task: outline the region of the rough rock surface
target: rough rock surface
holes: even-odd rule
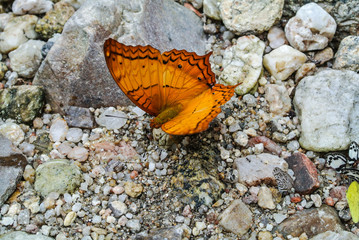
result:
[[[222,0],[220,7],[221,15],[223,22],[227,28],[234,32],[238,34],[242,34],[248,32],[253,32],[260,33],[268,30],[281,18],[284,0],[268,0],[254,1],[232,0]]]
[[[308,238],[326,231],[338,231],[343,230],[343,227],[336,211],[332,208],[326,205],[321,206],[323,207],[317,208],[306,209],[302,211],[299,211],[286,219],[278,227],[278,231],[285,235],[285,236],[290,235],[293,237],[299,237],[303,232],[307,233]]]
[[[297,86],[293,102],[300,121],[302,131],[300,137],[299,141],[302,147],[308,150],[319,151],[334,151],[347,149],[351,141],[359,142],[359,107],[357,103],[359,102],[358,96],[359,86],[359,75],[351,71],[326,69],[313,76],[309,76],[302,79]]]
[[[42,87],[36,86],[25,85],[21,85],[6,89],[0,91],[0,116],[4,118],[11,118],[16,120],[19,122],[26,123],[31,121],[39,114],[40,114],[44,105],[44,91]]]
[[[333,68],[338,69],[351,70],[357,72],[359,71],[359,36],[348,36],[342,40],[339,46],[339,48],[335,56],[335,60],[333,66]]]

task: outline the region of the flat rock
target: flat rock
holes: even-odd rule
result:
[[[328,240],[358,240],[359,238],[358,236],[351,232],[345,231],[333,232],[335,231],[327,231],[316,235],[309,240],[321,240],[323,239]]]
[[[253,1],[235,0],[221,0],[220,11],[223,22],[227,28],[239,35],[250,32],[253,33],[261,33],[268,30],[281,18],[284,0],[276,0],[272,1],[268,0]]]
[[[16,120],[21,123],[27,123],[33,120],[36,116],[40,114],[44,105],[45,96],[43,88],[38,86],[24,85],[19,86],[15,86],[7,89],[0,90],[0,116],[6,119],[11,118]]]
[[[256,84],[262,71],[262,62],[263,54],[265,46],[264,42],[255,36],[253,35],[238,38],[235,44],[225,50],[223,56],[223,70],[219,77],[220,82],[223,82],[228,85],[234,85],[240,83],[242,84],[235,89],[237,94],[243,95],[249,92]]]
[[[263,183],[267,184],[276,185],[276,180],[273,174],[274,167],[279,167],[284,171],[288,171],[288,166],[287,162],[283,159],[277,156],[266,153],[255,155],[249,155],[245,157],[235,159],[235,165],[239,173],[239,182],[250,186],[254,186]]]
[[[65,106],[92,107],[126,105],[131,104],[129,99],[123,94],[112,78],[104,60],[103,45],[104,41],[110,37],[114,37],[120,42],[131,45],[150,45],[162,51],[177,49],[184,49],[203,55],[205,50],[205,38],[201,21],[193,12],[173,1],[158,0],[154,1],[146,0],[123,0],[101,1],[91,0],[84,3],[67,22],[61,35],[47,55],[35,77],[33,84],[44,86],[47,90],[47,98],[54,111],[59,111]]]
[[[335,56],[335,60],[333,66],[333,68],[337,69],[350,70],[357,72],[359,71],[359,36],[349,36],[345,38],[340,42],[339,48]]]
[[[89,128],[91,129],[95,126],[93,114],[91,112],[88,108],[85,108],[73,106],[69,106],[64,109],[65,115],[64,117],[66,121],[70,127]]]
[[[0,236],[0,240],[54,240],[53,238],[46,236],[45,236],[41,234],[29,234],[24,232],[18,231],[14,231]]]
[[[290,235],[293,237],[298,237],[305,232],[309,238],[324,232],[329,231],[339,231],[343,230],[343,227],[336,211],[334,208],[324,205],[319,208],[305,209],[306,210],[299,211],[294,214],[290,216],[285,220],[277,226],[277,231],[285,236]]]
[[[301,194],[309,194],[313,192],[319,188],[320,183],[318,179],[318,175],[317,170],[313,162],[305,155],[301,153],[294,153],[293,155],[285,159],[292,170],[293,170],[295,178],[294,183],[294,187],[296,191]]]
[[[40,165],[36,170],[36,178],[34,186],[35,190],[40,193],[45,198],[49,193],[54,192],[60,193],[73,192],[80,185],[82,177],[80,169],[74,164],[67,160],[59,159],[46,162]]]
[[[230,205],[227,209],[226,209],[220,214],[218,219],[220,220],[219,225],[220,225],[225,229],[240,236],[244,235],[249,229],[252,226],[253,222],[253,215],[251,211],[247,205],[243,203],[240,199],[235,199]]]
[[[171,227],[159,229],[151,232],[152,233],[146,234],[140,234],[136,235],[135,240],[161,240],[165,239],[178,240],[182,240],[185,235],[189,235],[188,228],[186,225],[179,225]]]
[[[359,100],[359,75],[352,71],[325,69],[312,76],[307,76],[300,81],[296,88],[293,103],[301,124],[301,133],[299,142],[302,147],[308,150],[323,152],[342,150],[348,149],[350,143],[353,141],[359,142],[359,113],[359,107],[357,103]]]

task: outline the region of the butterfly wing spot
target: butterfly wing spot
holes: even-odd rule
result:
[[[180,68],[181,70],[182,66],[181,63],[180,65],[179,63],[178,68]]]

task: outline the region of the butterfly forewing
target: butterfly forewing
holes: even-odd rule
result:
[[[184,50],[173,50],[162,54],[164,75],[163,80],[163,90],[166,102],[169,107],[175,105],[179,102],[186,101],[200,94],[214,85],[215,77],[210,69],[209,60],[210,53],[204,56],[199,56],[192,52],[188,52]]]
[[[136,46],[138,47],[127,46],[112,39],[107,39],[104,45],[105,57],[107,65],[114,79],[123,92],[139,107],[143,110],[152,115],[158,115],[161,108],[162,98],[160,86],[159,82],[162,82],[162,75],[158,73],[162,73],[162,61],[160,52],[150,46]]]
[[[338,171],[339,171],[343,168],[346,167],[348,159],[347,161],[347,157],[342,154],[338,153],[330,153],[326,155],[326,159],[328,167],[330,167],[335,169]]]

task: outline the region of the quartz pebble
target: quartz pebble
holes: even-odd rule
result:
[[[275,49],[285,44],[286,44],[287,41],[286,40],[284,30],[281,28],[274,26],[269,31],[267,37],[269,41],[269,44],[272,49]]]
[[[0,134],[9,139],[14,145],[18,145],[24,140],[25,134],[23,130],[22,130],[20,126],[14,123],[9,122],[2,125],[0,125]]]
[[[50,10],[53,6],[53,2],[48,0],[15,0],[12,5],[12,9],[13,13],[17,15],[34,14],[41,14],[45,13]]]
[[[88,157],[88,150],[86,148],[82,147],[75,146],[75,147],[71,149],[72,150],[67,153],[68,158],[77,160],[81,162],[86,161]]]
[[[83,133],[81,129],[79,128],[69,128],[68,132],[67,133],[66,138],[68,141],[77,143],[78,142],[82,139]]]
[[[68,126],[65,120],[61,118],[56,118],[58,119],[53,120],[50,128],[49,135],[50,138],[53,142],[64,141],[67,133],[68,131]]]
[[[116,218],[117,218],[127,213],[127,208],[126,204],[120,201],[114,201],[110,203],[109,206],[112,211],[112,212]]]
[[[285,80],[293,73],[303,65],[307,59],[306,55],[295,49],[287,45],[284,45],[280,47],[265,55],[263,59],[263,65],[276,79],[281,80]]]
[[[64,220],[64,226],[70,226],[75,220],[77,216],[76,212],[72,211],[70,212],[66,215],[66,216]]]
[[[242,95],[248,92],[252,89],[257,82],[261,73],[262,69],[262,58],[264,50],[265,44],[260,39],[253,35],[237,38],[236,44],[228,48],[224,51],[223,58],[223,68],[224,68],[219,77],[220,81],[225,83],[228,85],[233,85],[241,83],[236,89],[236,93]]]
[[[285,31],[286,37],[291,45],[295,48],[301,51],[307,51],[324,49],[332,39],[335,33],[336,29],[336,23],[334,19],[323,9],[319,5],[315,3],[308,3],[300,8],[294,17],[289,20],[285,27]]]
[[[262,186],[259,191],[258,194],[258,204],[261,208],[268,209],[275,209],[275,204],[274,204],[272,195],[271,191],[268,187],[264,186]]]
[[[125,185],[124,189],[125,189],[126,194],[130,196],[131,197],[135,198],[139,196],[142,192],[143,190],[143,186],[140,184],[139,184],[132,182],[126,182]]]
[[[10,63],[11,69],[16,72],[17,72],[20,77],[30,78],[34,77],[34,76],[38,69],[41,63],[42,59],[41,50],[45,42],[38,40],[30,40],[20,45],[16,50],[9,52]]]

